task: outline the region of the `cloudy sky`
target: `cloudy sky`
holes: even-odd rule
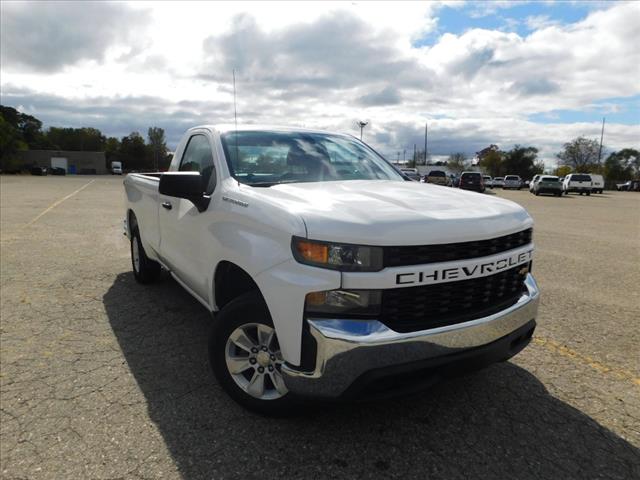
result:
[[[239,122],[294,125],[356,133],[355,120],[369,120],[364,139],[393,160],[399,152],[423,145],[425,121],[429,124],[429,152],[438,156],[460,151],[470,154],[494,142],[506,149],[517,143],[537,146],[549,166],[563,143],[578,135],[599,138],[601,117],[606,116],[605,144],[610,150],[640,146],[640,2],[496,2],[292,3],[98,3],[1,3],[0,101],[42,119],[46,126],[91,126],[118,137],[156,125],[166,129],[169,148],[173,148],[186,128],[203,123],[229,123],[233,121],[232,71],[236,69]]]

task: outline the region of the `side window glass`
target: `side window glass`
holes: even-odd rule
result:
[[[209,141],[205,135],[197,134],[191,137],[187,145],[180,164],[179,171],[194,171],[198,172],[202,175],[204,188],[207,193],[211,193],[215,187],[216,179],[212,152]]]

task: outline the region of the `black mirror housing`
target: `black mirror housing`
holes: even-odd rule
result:
[[[161,174],[159,185],[159,194],[167,196],[186,199],[190,201],[197,207],[200,212],[207,208],[210,198],[204,194],[204,188],[202,176],[199,172],[170,172]]]

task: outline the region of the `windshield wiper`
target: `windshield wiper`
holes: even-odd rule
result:
[[[275,185],[293,183],[301,183],[297,180],[285,180],[285,181],[263,182],[257,182],[247,183],[247,185],[255,187],[270,187]]]

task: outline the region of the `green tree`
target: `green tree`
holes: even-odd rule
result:
[[[557,154],[559,160],[561,165],[565,165],[571,167],[574,172],[586,172],[592,170],[594,165],[599,165],[599,142],[593,139],[589,139],[581,136],[576,138],[570,142],[564,144],[562,151]]]
[[[627,148],[616,152],[614,152],[609,155],[604,164],[604,172],[605,178],[609,181],[617,182],[624,181],[636,178],[640,175],[640,152],[635,149]]]
[[[572,170],[570,166],[562,165],[557,167],[554,171],[554,175],[560,177],[564,177],[572,173]]]
[[[135,132],[135,131],[121,139],[121,143],[119,155],[119,160],[123,162],[123,168],[126,168],[130,170],[154,170],[153,165],[148,156],[147,155],[147,148],[144,139],[139,132]]]
[[[479,160],[479,166],[483,168],[487,173],[489,175],[493,177],[502,176],[504,175],[503,164],[503,153],[498,150],[494,150],[492,149],[481,156],[478,154]]]
[[[160,170],[161,165],[160,164],[162,160],[166,159],[167,151],[164,129],[157,127],[150,127],[148,130],[148,138],[149,142],[148,145],[152,160],[156,171]]]
[[[52,148],[61,150],[76,151],[105,151],[106,138],[98,129],[87,127],[80,128],[58,127],[50,127],[46,133],[47,139]]]
[[[480,162],[481,161],[488,155],[492,153],[499,152],[499,148],[498,145],[492,144],[487,147],[475,153],[478,158]]]
[[[27,144],[23,141],[20,132],[9,122],[4,118],[4,114],[0,112],[0,168],[4,171],[12,171],[18,169],[18,164],[16,156],[16,153],[21,150],[27,150],[28,148]]]
[[[450,170],[455,173],[459,174],[469,168],[469,163],[464,153],[459,152],[453,153],[448,157],[447,165]]]
[[[16,130],[22,141],[31,146],[41,140],[42,134],[42,122],[36,118],[30,115],[22,113],[12,107],[4,106],[0,106],[0,113],[6,122],[12,126]]]
[[[509,175],[518,175],[524,179],[531,179],[538,171],[540,167],[536,165],[538,161],[537,157],[538,149],[534,147],[523,147],[516,144],[512,149],[504,153],[503,158],[503,173]]]

